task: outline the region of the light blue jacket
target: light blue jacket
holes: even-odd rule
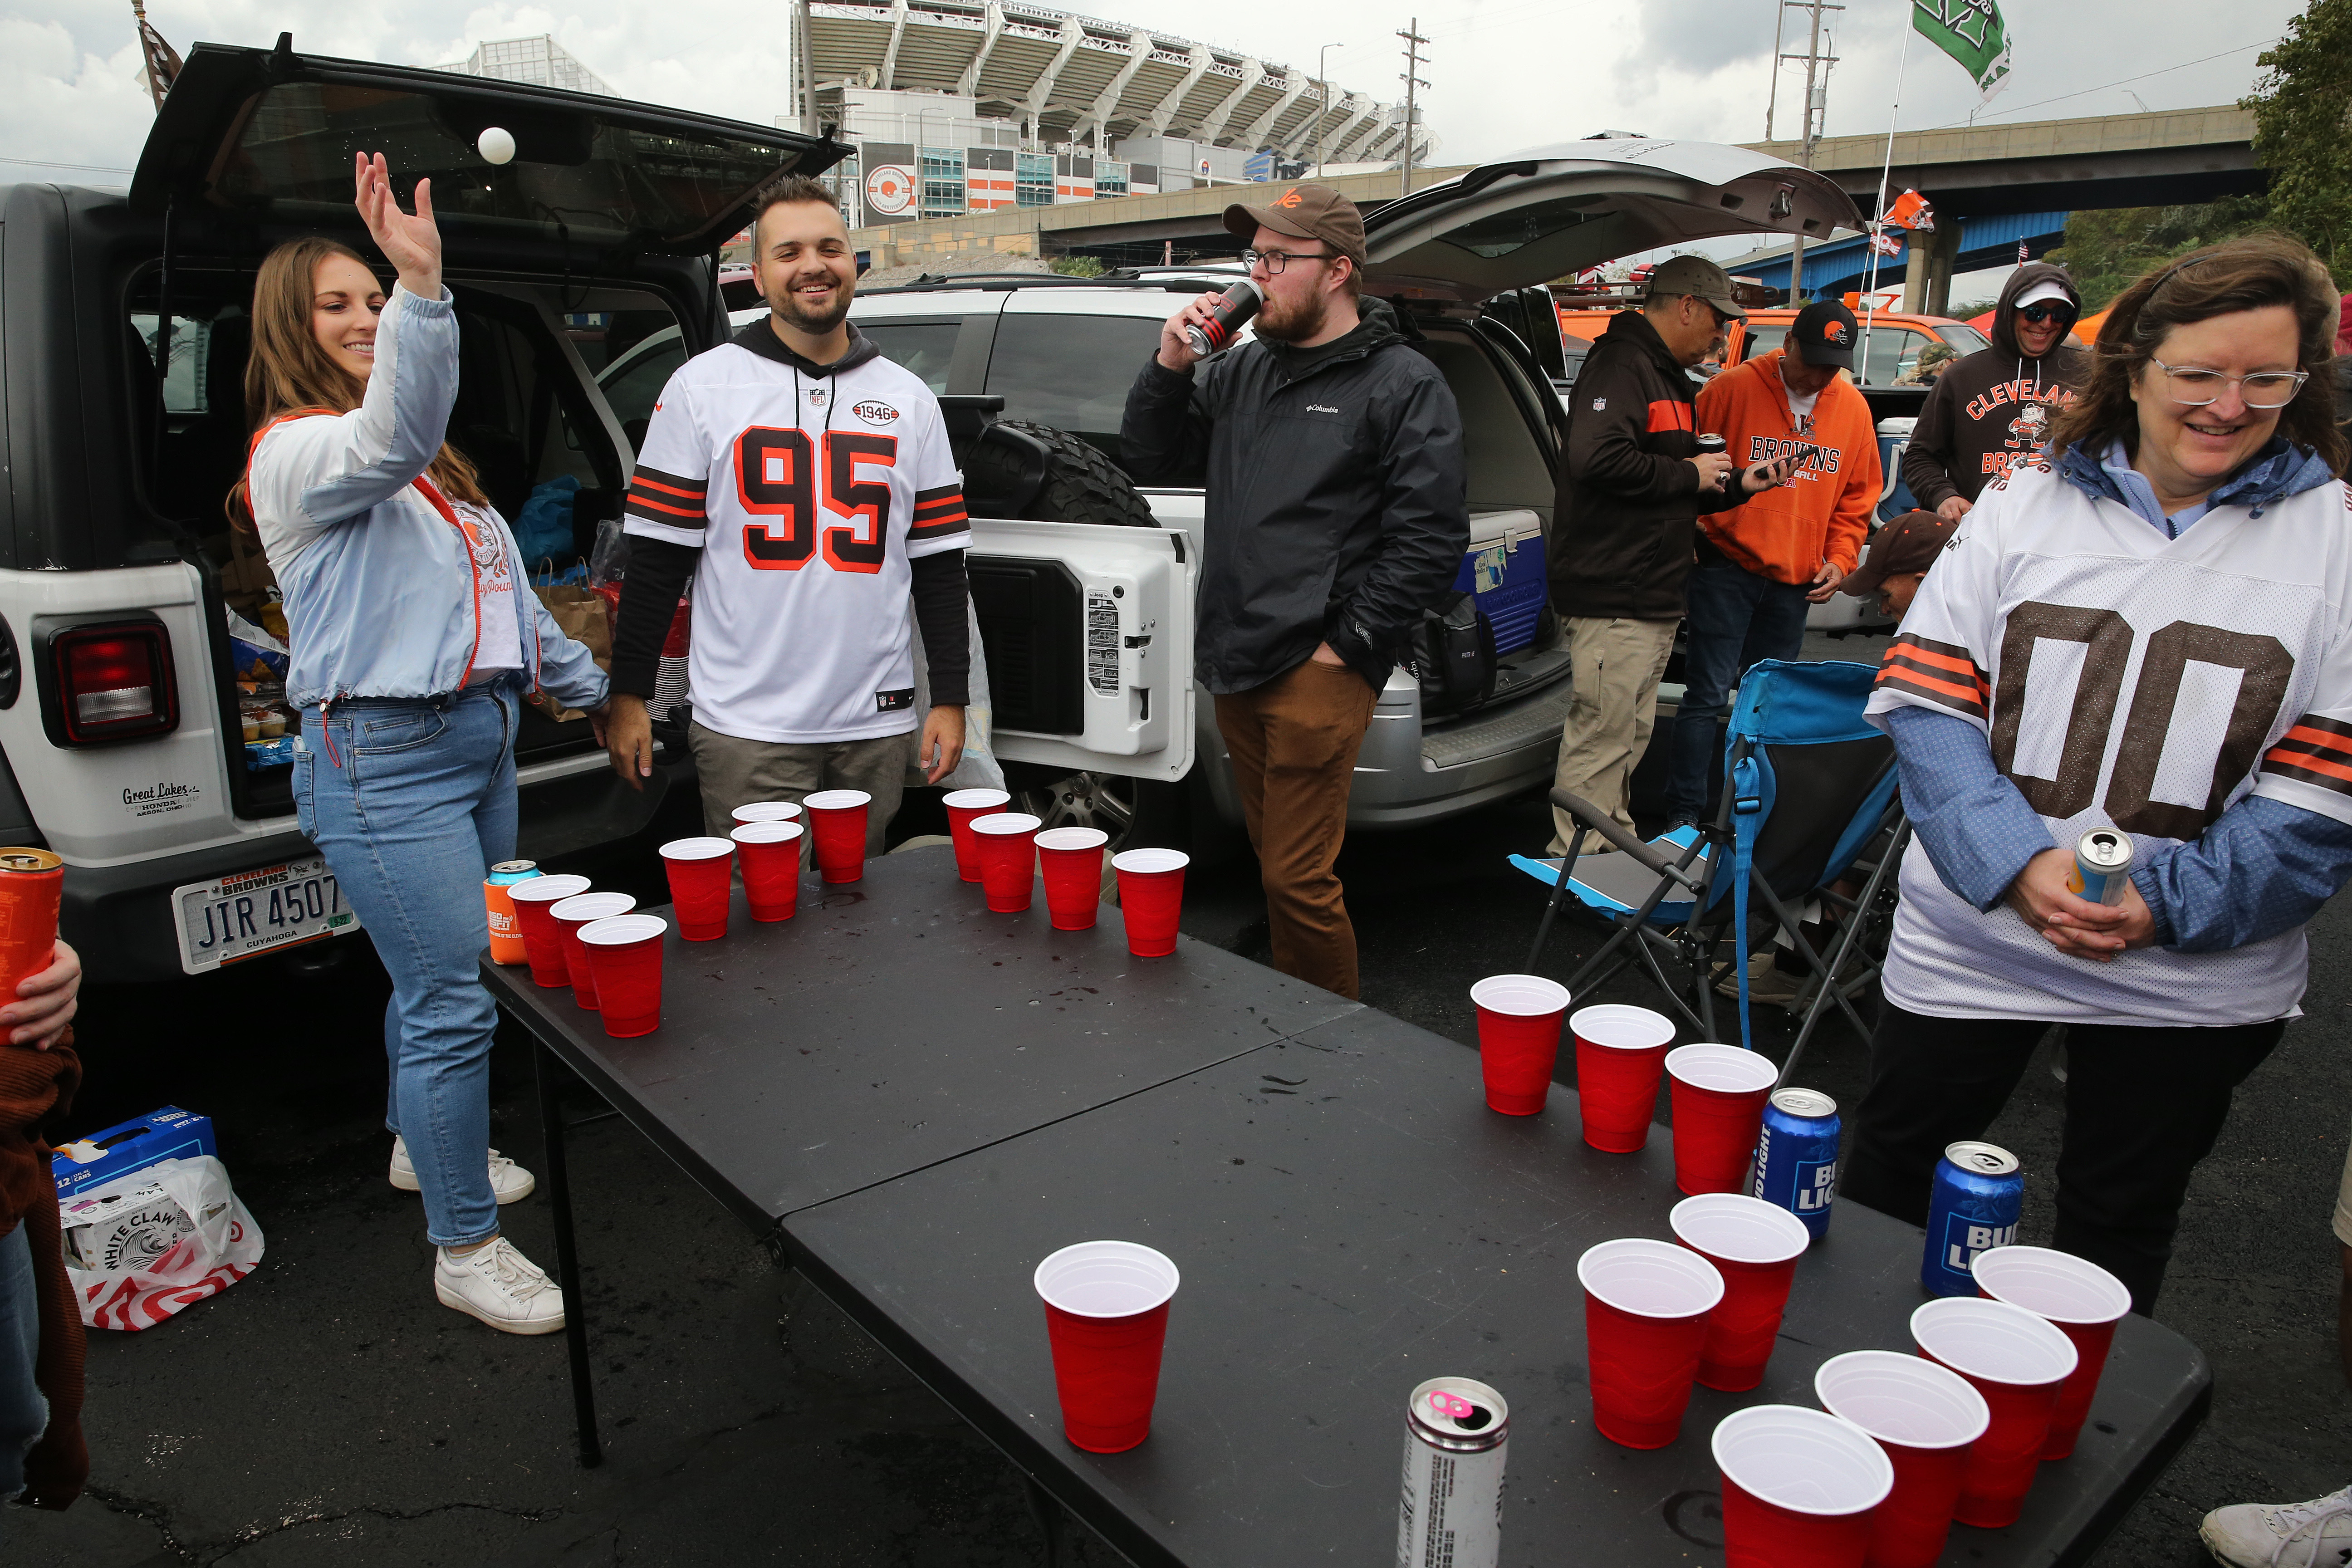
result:
[[[467,537],[415,487],[442,445],[459,382],[459,330],[451,299],[423,300],[395,284],[378,321],[373,372],[361,406],[347,414],[293,416],[267,430],[254,452],[248,481],[257,530],[285,600],[290,647],[288,700],[302,708],[357,697],[428,698],[456,692],[473,666],[482,631]],[[531,682],[572,708],[588,709],[604,701],[608,682],[585,647],[569,638],[529,588],[520,552],[503,518],[493,512],[496,548],[505,551],[515,592],[525,671]]]

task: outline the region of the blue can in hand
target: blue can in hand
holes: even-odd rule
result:
[[[1975,1259],[1986,1250],[2016,1243],[2022,1204],[2023,1177],[2016,1156],[1987,1142],[1963,1141],[1948,1145],[1934,1173],[1921,1276],[1922,1283],[1933,1294],[1943,1297],[1973,1296],[1979,1293],[1972,1271]]]
[[[1842,1124],[1832,1098],[1816,1090],[1784,1088],[1771,1093],[1764,1112],[1751,1191],[1753,1196],[1795,1214],[1816,1240],[1825,1235],[1834,1197]]]

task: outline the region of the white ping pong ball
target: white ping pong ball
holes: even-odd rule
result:
[[[502,165],[510,162],[516,154],[516,142],[511,133],[502,128],[493,126],[483,130],[478,141],[478,151],[486,161],[495,165]]]

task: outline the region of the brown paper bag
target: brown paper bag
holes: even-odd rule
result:
[[[574,585],[533,586],[536,595],[568,637],[588,647],[598,668],[610,671],[612,652],[611,629],[604,599],[588,587]],[[581,710],[567,709],[551,698],[544,698],[544,705],[558,723],[583,716]]]

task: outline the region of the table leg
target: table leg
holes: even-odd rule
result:
[[[1041,1528],[1045,1543],[1045,1568],[1060,1568],[1066,1516],[1060,1504],[1034,1479],[1024,1475],[1024,1479],[1029,1505]]]
[[[565,1132],[551,1053],[533,1036],[533,1058],[555,1234],[558,1282],[563,1296],[565,1328],[577,1424],[580,1464],[584,1468],[596,1468],[603,1458],[595,1412],[584,1309],[584,1296],[578,1264],[565,1152]]]

